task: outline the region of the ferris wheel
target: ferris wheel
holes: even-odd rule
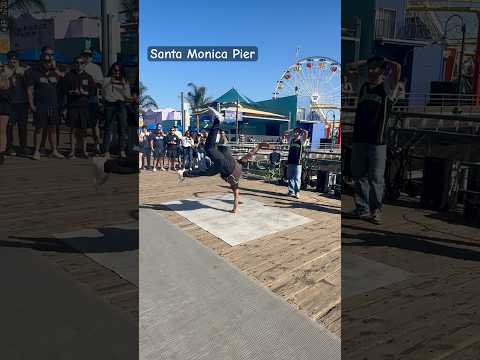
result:
[[[277,82],[273,94],[274,99],[281,97],[293,95],[297,95],[297,111],[304,113],[299,118],[306,120],[327,120],[326,113],[330,110],[340,110],[341,96],[341,65],[336,61],[330,58],[321,56],[313,56],[298,60],[284,71],[281,77]]]

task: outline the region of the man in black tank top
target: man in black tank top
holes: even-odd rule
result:
[[[355,184],[355,210],[349,215],[354,217],[368,219],[377,224],[381,223],[381,212],[383,205],[384,179],[386,156],[385,131],[392,103],[395,97],[395,93],[401,72],[401,67],[398,63],[376,56],[366,61],[357,63],[357,67],[366,63],[368,70],[368,81],[361,86],[358,98],[353,135],[352,160],[352,173]]]

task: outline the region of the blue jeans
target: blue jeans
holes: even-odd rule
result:
[[[386,145],[376,145],[364,143],[354,143],[352,147],[352,162],[351,164],[352,174],[355,184],[355,197],[354,197],[356,208],[359,212],[366,213],[372,212],[376,210],[381,210],[383,206],[383,198],[385,183],[385,178],[384,180],[386,161]]]
[[[183,166],[184,168],[188,168],[193,167],[192,158],[192,154],[193,152],[191,147],[184,147],[183,150]]]
[[[287,167],[288,190],[288,192],[292,194],[296,194],[300,192],[301,185],[301,181],[302,165],[288,164]]]
[[[125,104],[107,103],[105,106],[105,113],[104,136],[103,142],[104,144],[104,151],[109,152],[112,138],[113,128],[115,124],[117,124],[118,134],[118,138],[120,151],[124,151],[126,148],[127,116],[127,112]]]

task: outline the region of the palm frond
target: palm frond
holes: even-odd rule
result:
[[[25,13],[33,10],[33,11],[37,10],[38,11],[45,12],[46,8],[43,0],[13,0],[15,1],[11,1],[8,5],[8,9],[10,12],[14,12]]]

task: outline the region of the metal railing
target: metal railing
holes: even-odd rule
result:
[[[429,93],[406,93],[405,96],[397,100],[393,106],[393,110],[399,112],[433,113],[446,114],[480,114],[480,103],[476,94],[465,94]],[[358,96],[355,94],[342,94],[342,110],[357,108]]]

